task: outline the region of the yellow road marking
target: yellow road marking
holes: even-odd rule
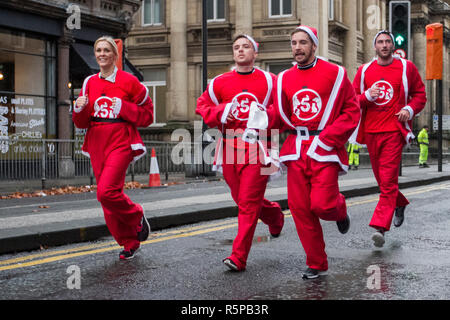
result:
[[[116,245],[114,246],[110,246],[106,248],[97,249],[86,251],[65,254],[32,261],[29,262],[13,264],[0,267],[0,271],[8,270],[26,267],[48,263],[82,256],[105,252],[115,250],[122,248],[121,246]],[[161,242],[179,238],[183,238],[202,234],[226,229],[236,227],[238,223],[231,223],[233,224],[224,225],[211,228],[196,230],[198,231],[192,231],[181,234],[168,236],[146,241],[141,243],[142,245]]]
[[[60,250],[29,255],[21,257],[0,261],[0,271],[15,269],[48,263],[92,254],[101,253],[120,249],[121,247],[117,245],[115,241],[110,241],[105,243],[88,245],[70,249]],[[213,223],[206,226],[197,226],[166,231],[162,233],[160,232],[151,233],[149,237],[156,238],[140,243],[143,245],[193,236],[216,231],[232,228],[238,226],[234,221],[231,225],[229,221],[222,222],[217,223]],[[450,184],[445,184],[440,186],[423,188],[415,191],[404,193],[407,196],[448,188]],[[347,207],[370,203],[378,201],[378,197],[374,197],[369,199],[347,203]],[[283,211],[285,218],[293,217],[288,209]],[[34,260],[27,262],[23,261]],[[43,257],[43,259],[38,259]]]

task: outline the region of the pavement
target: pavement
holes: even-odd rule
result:
[[[0,199],[0,254],[34,250],[75,243],[96,240],[111,236],[104,222],[103,212],[94,192],[15,199]],[[184,179],[178,176],[166,187],[131,189],[125,191],[132,200],[142,205],[148,220],[153,231],[206,221],[238,216],[238,210],[230,195],[229,189],[221,176],[198,179]],[[418,166],[404,166],[399,181],[400,189],[425,185],[450,180],[450,164],[444,163],[440,173],[436,164],[431,164],[429,168],[418,168]],[[375,194],[380,192],[370,167],[350,171],[347,175],[339,176],[340,191],[347,198]],[[279,178],[270,182],[267,187],[265,197],[270,200],[279,202],[283,209],[288,209],[287,202],[286,173]],[[17,191],[17,186],[22,183],[28,190],[33,188],[33,182],[12,182],[1,184],[0,193],[5,194],[9,191]],[[80,184],[79,180],[65,180],[65,185]],[[147,177],[139,177],[135,180],[144,179]],[[36,180],[36,189],[40,182]]]

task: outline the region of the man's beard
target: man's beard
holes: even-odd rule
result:
[[[296,62],[300,65],[304,65],[308,64],[312,56],[312,51],[308,52],[310,53],[306,53],[303,55],[299,55],[301,56],[294,55],[294,58]],[[298,57],[302,60],[301,61],[297,60],[297,56]]]
[[[393,49],[389,50],[388,48],[388,50],[384,52],[381,50],[376,50],[376,53],[378,57],[383,58],[387,58],[391,56],[393,54],[394,50]]]

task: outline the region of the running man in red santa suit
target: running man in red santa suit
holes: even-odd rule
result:
[[[280,160],[287,166],[288,192],[288,203],[297,229],[298,235],[305,251],[307,268],[303,274],[303,279],[311,279],[326,274],[328,263],[320,220],[336,221],[339,231],[343,234],[347,232],[350,226],[350,219],[347,213],[345,198],[339,191],[338,175],[347,173],[348,167],[348,159],[345,144],[358,124],[360,114],[354,90],[344,68],[328,62],[315,56],[318,45],[317,29],[303,25],[296,28],[291,34],[291,48],[296,65],[278,75],[276,93],[277,97],[275,102],[283,124],[282,129],[290,132],[280,151]]]
[[[88,128],[82,149],[82,153],[90,157],[97,184],[97,198],[102,206],[107,227],[119,245],[125,248],[120,252],[119,258],[124,260],[132,258],[140,246],[140,242],[145,241],[148,237],[150,229],[147,219],[143,216],[143,209],[140,205],[133,203],[123,191],[126,171],[130,163],[145,155],[146,149],[136,127],[146,127],[153,122],[153,104],[148,95],[148,89],[140,83],[136,77],[117,68],[115,64],[118,57],[118,49],[113,39],[109,37],[101,37],[94,43],[94,53],[100,69],[99,73],[86,78],[72,114],[75,125],[79,128]]]
[[[233,271],[241,271],[245,269],[258,218],[268,225],[270,234],[275,237],[280,234],[284,223],[284,216],[278,203],[265,199],[264,195],[269,176],[262,171],[274,161],[267,152],[271,142],[264,143],[260,140],[253,145],[243,140],[243,135],[246,131],[250,122],[249,115],[253,108],[264,110],[272,108],[272,91],[275,80],[275,76],[254,66],[258,50],[258,46],[252,37],[245,35],[239,35],[234,39],[232,47],[235,64],[235,69],[215,77],[209,84],[207,90],[198,98],[196,113],[202,116],[206,124],[212,128],[217,127],[222,133],[224,139],[219,139],[216,149],[215,167],[222,170],[224,178],[231,190],[231,194],[238,207],[238,230],[237,235],[233,243],[231,255],[223,260],[224,264]]]
[[[415,137],[412,133],[412,119],[424,108],[426,101],[425,87],[416,67],[412,62],[401,58],[393,54],[395,48],[393,35],[386,30],[378,32],[374,39],[374,46],[377,56],[370,62],[361,66],[358,70],[353,83],[361,107],[362,115],[356,139],[358,143],[367,145],[373,171],[380,189],[380,197],[369,225],[377,230],[372,236],[375,246],[382,247],[385,241],[384,233],[390,230],[391,223],[395,212],[394,224],[397,228],[403,223],[405,207],[410,203],[399,190],[398,183],[399,168],[401,161],[402,150],[405,144],[409,144],[410,139]]]

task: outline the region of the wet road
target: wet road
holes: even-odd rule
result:
[[[402,190],[412,204],[407,208],[405,223],[399,228],[393,227],[386,235],[386,245],[380,249],[374,248],[370,239],[372,231],[368,224],[377,200],[377,195],[349,199],[347,203],[352,225],[346,236],[339,233],[334,222],[323,222],[329,260],[329,274],[321,279],[305,281],[301,279],[301,272],[305,267],[305,256],[296,233],[292,217],[287,210],[285,227],[279,239],[271,239],[266,226],[259,222],[256,232],[246,271],[239,273],[230,272],[220,261],[231,253],[231,245],[237,229],[237,218],[220,220],[152,233],[134,260],[123,262],[118,259],[119,249],[111,237],[94,242],[61,247],[40,251],[0,256],[0,281],[1,299],[150,299],[217,300],[240,299],[260,300],[327,299],[450,299],[450,199],[449,195],[450,183],[442,183],[423,187]]]

